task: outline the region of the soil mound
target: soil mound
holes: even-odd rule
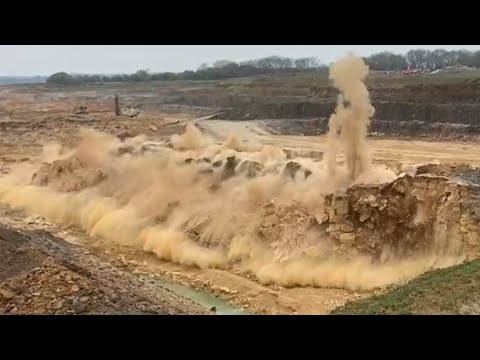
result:
[[[58,191],[65,192],[72,192],[81,190],[85,188],[93,186],[101,182],[107,175],[100,169],[90,167],[86,162],[82,161],[77,156],[73,156],[66,159],[54,161],[53,163],[44,163],[32,177],[32,184],[39,186],[49,186]]]

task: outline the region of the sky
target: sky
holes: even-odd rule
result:
[[[0,75],[7,76],[13,76],[50,75],[56,72],[99,74],[132,73],[140,69],[148,69],[153,72],[180,72],[186,70],[196,70],[200,64],[205,63],[211,64],[217,60],[225,59],[238,62],[275,55],[295,58],[312,56],[317,57],[324,63],[329,63],[341,57],[351,50],[358,55],[364,56],[383,51],[388,51],[396,53],[404,53],[413,48],[433,49],[442,48],[447,50],[458,49],[480,50],[480,45],[0,45]]]

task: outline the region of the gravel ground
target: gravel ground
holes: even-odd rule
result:
[[[20,232],[0,224],[0,314],[207,314],[205,310],[198,305],[163,288],[144,281],[135,276],[101,260],[84,249],[55,237],[44,231]]]

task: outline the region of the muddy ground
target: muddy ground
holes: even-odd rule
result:
[[[299,157],[320,161],[327,150],[326,119],[335,108],[336,94],[325,78],[302,76],[257,77],[257,78],[205,83],[167,83],[87,86],[70,88],[50,87],[43,85],[0,87],[0,174],[8,174],[15,164],[27,163],[42,151],[43,146],[51,141],[70,147],[78,141],[78,130],[88,128],[126,138],[144,134],[145,141],[158,142],[169,140],[172,135],[184,132],[186,123],[197,123],[200,130],[220,142],[235,133],[248,143],[277,146],[291,158]],[[145,277],[166,279],[217,295],[237,306],[258,314],[325,314],[349,301],[365,298],[382,290],[357,290],[306,286],[296,287],[262,284],[253,276],[218,269],[190,267],[162,260],[137,248],[90,236],[78,228],[52,223],[43,218],[30,216],[2,205],[0,221],[0,313],[88,314],[93,313],[120,314],[171,314],[212,312],[147,281]],[[422,77],[387,78],[380,75],[371,79],[368,85],[376,111],[370,138],[374,164],[384,164],[399,172],[424,164],[440,164],[463,163],[480,166],[480,146],[474,142],[479,134],[477,114],[480,109],[480,82],[459,76],[450,78]],[[463,180],[478,185],[478,171],[474,169],[442,167],[421,168],[420,173]],[[115,117],[113,113],[113,95],[119,93],[122,104],[138,107],[143,111],[138,118]],[[78,106],[87,106],[88,114],[74,114]]]

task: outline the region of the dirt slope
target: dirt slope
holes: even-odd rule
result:
[[[161,288],[155,288],[97,258],[86,250],[55,237],[44,231],[21,232],[0,224],[0,282],[0,313],[17,314],[186,314],[207,313],[196,305]]]

